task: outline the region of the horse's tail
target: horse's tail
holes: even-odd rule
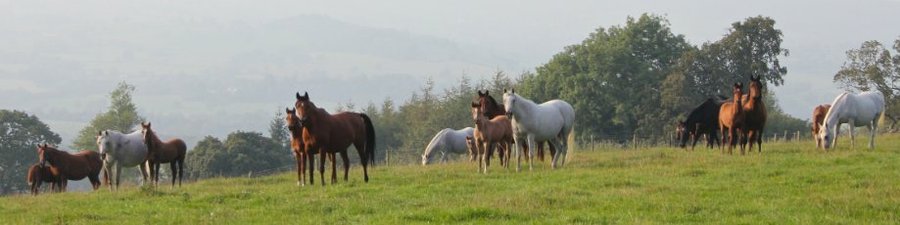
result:
[[[372,122],[370,118],[364,113],[360,113],[360,115],[363,119],[365,123],[366,129],[366,154],[369,161],[374,167],[375,163],[375,130]]]

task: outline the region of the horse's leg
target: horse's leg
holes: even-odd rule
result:
[[[851,149],[854,149],[855,147],[855,134],[854,136],[855,123],[853,119],[852,119],[848,122],[849,126],[849,132],[851,143]]]
[[[297,153],[296,155],[295,153],[295,158],[297,169],[297,186],[305,186],[305,178],[304,174],[305,170],[305,157],[306,157],[304,153]]]
[[[120,183],[121,165],[118,163],[117,163],[114,177],[115,181],[115,189],[118,190],[119,188]]]
[[[177,170],[176,166],[177,160],[172,160],[174,161],[170,162],[170,168],[172,179],[172,187],[174,188],[176,183],[177,175]]]
[[[868,127],[870,131],[870,139],[869,144],[868,146],[870,150],[874,149],[874,142],[877,129],[877,120],[878,116],[876,116],[876,119],[870,122],[868,126]]]
[[[311,153],[311,151],[306,151],[308,152],[304,153],[306,156],[306,162],[303,162],[306,164],[305,168],[308,168],[308,172],[309,176],[308,176],[310,184],[314,186],[314,182],[315,160],[314,156]]]
[[[486,154],[484,156],[484,171],[483,171],[486,175],[488,172],[488,168],[490,164],[490,158],[492,157],[495,145],[494,145],[493,141],[488,141],[490,142],[486,142],[485,146],[486,150]]]
[[[516,172],[520,171],[521,158],[521,154],[522,146],[521,148],[522,142],[520,141],[522,141],[521,137],[519,135],[515,135],[513,136],[515,152],[517,161],[516,168]]]
[[[342,151],[340,154],[342,158],[344,171],[344,181],[347,182],[348,182],[348,173],[350,165],[349,166],[350,161],[349,160],[347,151]],[[362,159],[362,163],[365,163],[366,159],[365,161],[364,157],[360,157],[364,159]]]
[[[375,149],[370,149],[366,148],[366,142],[362,141],[361,142],[354,144],[355,148],[356,148],[361,160],[361,165],[363,166],[364,174],[364,181],[368,183],[368,173],[367,169],[369,161],[374,161],[374,159],[369,159],[369,155],[365,153],[371,151],[375,151]],[[444,158],[444,153],[445,152],[441,151],[441,159],[443,162]],[[345,162],[348,162],[346,167],[349,167],[349,161],[345,160]],[[345,174],[345,181],[347,180],[346,175],[346,171]]]
[[[325,165],[326,155],[329,153],[326,153],[324,149],[319,149],[320,158],[319,165],[320,176],[322,184],[322,186],[325,186],[324,171],[325,173]]]
[[[527,135],[526,139],[528,140],[526,142],[528,146],[528,155],[529,171],[533,170],[533,164],[535,156],[536,144],[535,137],[532,135]]]

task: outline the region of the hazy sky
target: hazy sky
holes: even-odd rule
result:
[[[136,86],[135,102],[157,129],[170,130],[169,136],[181,136],[194,141],[205,135],[223,136],[234,129],[263,131],[276,112],[292,103],[292,92],[308,90],[330,110],[339,102],[351,101],[360,105],[390,97],[401,102],[429,76],[436,78],[439,89],[451,85],[463,75],[478,79],[500,69],[514,75],[538,66],[568,45],[578,43],[597,28],[623,24],[627,16],[654,13],[668,18],[675,33],[682,34],[694,44],[717,40],[726,33],[731,23],[756,15],[773,17],[784,34],[783,46],[791,51],[782,61],[788,68],[785,85],[773,88],[787,113],[806,119],[813,106],[829,101],[840,91],[830,80],[845,58],[844,52],[869,39],[891,44],[900,34],[900,0],[846,1],[515,1],[211,1],[0,1],[0,108],[25,110],[38,115],[65,139],[66,144],[89,119],[107,107],[107,94],[117,82],[124,80]]]

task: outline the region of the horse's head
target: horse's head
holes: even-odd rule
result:
[[[141,125],[142,130],[142,135],[144,142],[144,144],[149,148],[147,149],[152,149],[154,148],[152,139],[155,138],[155,134],[153,130],[151,128],[151,123],[149,122],[146,123],[142,122]]]
[[[482,106],[480,103],[472,102],[471,105],[472,118],[474,123],[476,124],[485,117],[482,110]]]
[[[679,120],[676,124],[675,132],[677,141],[681,141],[681,143],[680,147],[684,148],[685,146],[686,139],[683,137],[687,137],[686,130],[686,125],[684,120]]]
[[[822,139],[823,145],[822,145],[824,149],[828,149],[831,148],[832,140],[834,138],[831,129],[839,129],[838,127],[830,128],[827,120],[820,125],[819,130],[819,137]]]
[[[293,136],[295,132],[299,132],[301,127],[300,126],[299,119],[296,115],[296,109],[286,108],[285,119],[286,124],[289,131],[291,131],[291,132]]]
[[[109,131],[107,130],[103,130],[105,131],[99,131],[98,133],[97,140],[96,142],[98,146],[98,150],[101,156],[101,159],[105,160],[107,156],[110,152],[114,154],[115,149],[111,140]]]
[[[309,126],[309,120],[310,116],[316,112],[317,108],[313,102],[311,102],[307,92],[306,92],[301,96],[298,91],[296,94],[295,113],[299,120],[300,125],[305,126]]]
[[[741,97],[743,94],[742,87],[743,89],[743,85],[741,82],[737,82],[733,84],[732,89],[733,97],[735,101],[738,101]]]
[[[36,149],[39,159],[39,164],[42,168],[46,166],[47,160],[48,159],[47,152],[47,148],[48,148],[47,144],[39,144],[37,147],[37,151]]]
[[[759,76],[751,76],[751,78],[749,84],[749,97],[753,98],[757,100],[761,99],[762,97],[762,91],[763,85]]]
[[[513,117],[515,112],[513,107],[516,102],[518,99],[518,95],[516,95],[514,89],[508,91],[504,89],[503,99],[504,109],[506,112],[507,117],[508,117],[512,118]]]

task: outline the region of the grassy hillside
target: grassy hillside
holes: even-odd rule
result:
[[[492,167],[489,175],[476,174],[474,164],[463,162],[424,167],[416,165],[375,168],[371,183],[363,184],[360,169],[352,167],[350,181],[333,186],[297,187],[292,173],[256,178],[213,179],[193,183],[177,189],[164,188],[152,189],[130,188],[115,194],[103,189],[94,193],[45,194],[37,197],[19,196],[0,198],[0,221],[5,224],[67,223],[82,224],[243,224],[251,223],[300,224],[370,223],[389,224],[426,223],[511,223],[668,224],[672,223],[759,224],[897,224],[900,219],[900,136],[879,137],[879,147],[873,151],[843,147],[827,153],[813,150],[811,142],[767,144],[762,155],[730,156],[707,150],[689,152],[664,148],[621,151],[570,152],[571,162],[562,169],[551,170],[543,163],[533,171],[518,173]]]

